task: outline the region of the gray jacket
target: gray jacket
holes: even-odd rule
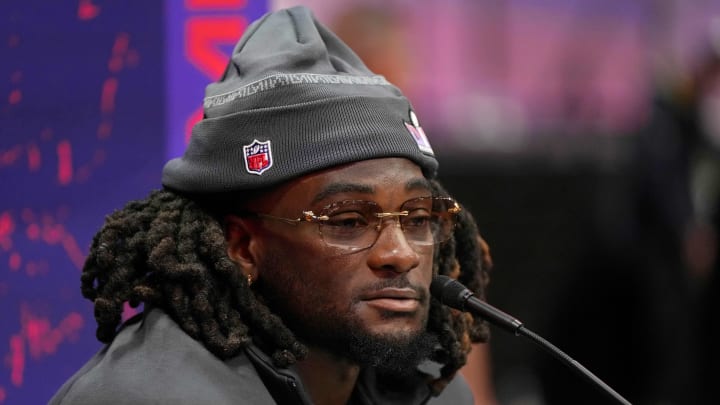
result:
[[[248,347],[244,354],[224,361],[211,354],[202,344],[183,332],[175,322],[162,311],[155,309],[128,322],[112,342],[101,350],[59,389],[50,401],[50,405],[69,404],[297,404],[312,404],[298,376],[292,368],[280,369],[273,366],[269,357],[255,346]],[[414,384],[382,388],[371,372],[362,372],[350,404],[414,404],[453,405],[473,403],[471,391],[463,379],[457,376],[439,397],[432,397],[421,372]]]

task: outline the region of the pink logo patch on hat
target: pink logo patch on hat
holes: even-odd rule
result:
[[[425,133],[421,126],[420,126],[416,115],[414,111],[410,110],[409,114],[411,122],[412,123],[404,122],[405,126],[408,130],[417,144],[420,150],[431,155],[435,155],[432,149]]]
[[[256,139],[249,145],[243,146],[245,167],[248,173],[260,175],[271,167],[273,163],[270,141],[261,142]]]

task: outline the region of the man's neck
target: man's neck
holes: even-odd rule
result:
[[[359,366],[351,364],[345,360],[316,348],[311,348],[307,358],[295,364],[297,372],[301,379],[304,386],[315,405],[344,405],[349,401],[358,378],[360,370]]]

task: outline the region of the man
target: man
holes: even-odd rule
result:
[[[272,12],[250,26],[236,46],[222,80],[207,86],[204,119],[194,127],[191,141],[183,157],[169,161],[163,171],[163,189],[114,213],[94,239],[82,276],[82,294],[94,302],[98,339],[108,344],[59,390],[50,403],[297,404],[374,404],[473,403],[468,387],[455,375],[466,360],[471,343],[487,339],[487,327],[481,320],[445,308],[428,295],[433,274],[448,274],[461,280],[482,296],[487,276],[476,228],[470,215],[449,197],[434,178],[438,163],[407,99],[381,76],[375,76],[345,44],[318,22],[305,7]],[[144,306],[144,313],[120,325],[124,303]]]

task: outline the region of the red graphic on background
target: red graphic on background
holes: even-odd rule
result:
[[[10,375],[12,384],[17,387],[21,386],[23,382],[23,377],[25,365],[24,348],[24,342],[21,336],[13,335],[10,339],[10,354],[9,358],[11,371]]]
[[[68,140],[64,140],[59,142],[57,146],[58,166],[57,172],[58,174],[58,182],[62,185],[68,185],[72,180],[73,171],[72,160],[72,147]]]
[[[92,4],[92,0],[79,0],[77,11],[77,15],[78,19],[83,20],[89,20],[93,19],[99,15],[100,11],[100,7],[94,4]]]
[[[0,168],[3,166],[9,166],[13,164],[17,161],[19,157],[22,152],[22,148],[19,144],[7,150],[0,150]]]
[[[10,250],[12,247],[12,241],[11,236],[15,229],[15,222],[8,212],[0,213],[0,247],[4,250]]]
[[[186,27],[186,50],[189,62],[209,78],[216,81],[223,72],[229,56],[218,47],[222,45],[231,45],[235,44],[247,25],[246,19],[236,16],[230,17],[195,17],[188,20]]]
[[[23,220],[27,223],[26,232],[26,236],[33,241],[41,241],[51,246],[56,245],[60,245],[63,249],[72,263],[79,269],[81,269],[85,259],[84,255],[77,243],[73,235],[67,231],[63,224],[58,223],[58,217],[63,218],[68,214],[62,211],[55,217],[49,214],[43,214],[39,215],[28,209],[23,210]]]
[[[40,151],[36,143],[32,143],[27,146],[27,156],[28,170],[31,172],[35,172],[39,170],[42,162],[41,155]]]
[[[52,128],[44,128],[36,139],[29,139],[27,144],[20,144],[11,146],[6,149],[0,149],[0,169],[26,163],[29,172],[39,172],[44,162],[52,165],[57,158],[56,179],[61,186],[67,186],[76,181],[86,181],[94,170],[104,163],[106,154],[101,145],[89,162],[77,162],[73,160],[73,145],[69,140],[62,139],[53,144],[54,132]],[[108,61],[108,70],[110,74],[103,83],[100,93],[100,120],[97,131],[97,139],[102,140],[108,139],[112,133],[116,99],[120,84],[118,74],[128,67],[133,67],[137,65],[139,57],[136,51],[130,47],[130,36],[126,33],[118,33],[112,46],[111,55]],[[20,90],[11,92],[9,96],[11,104],[20,102],[22,96]],[[12,74],[11,79],[12,83],[20,83],[24,74],[19,70]],[[44,156],[50,154],[50,147],[54,153],[51,159]]]
[[[223,9],[236,9],[245,7],[247,4],[247,0],[186,0],[186,5],[188,10],[196,11],[200,10]]]
[[[10,256],[8,262],[8,267],[9,267],[11,271],[18,271],[20,268],[22,264],[22,260],[21,256],[17,252],[13,252]]]
[[[8,103],[11,104],[18,104],[22,99],[22,93],[19,89],[15,89],[10,92],[8,99]]]
[[[201,16],[188,18],[185,28],[185,45],[187,60],[210,80],[216,80],[222,75],[229,56],[220,47],[225,46],[231,46],[235,44],[242,34],[247,26],[247,21],[242,15],[228,15],[224,16]],[[247,5],[247,1],[243,0],[186,0],[187,10],[194,11],[217,11],[222,10],[235,11]],[[193,126],[203,118],[203,109],[199,106],[187,119],[185,125],[185,144],[189,143]]]
[[[61,209],[57,214],[53,215],[46,213],[38,214],[29,209],[24,209],[22,213],[22,221],[25,225],[25,237],[31,242],[41,242],[50,246],[59,245],[76,268],[81,269],[85,259],[84,255],[75,238],[59,220],[64,220],[68,213]],[[29,276],[34,276],[46,273],[49,267],[48,261],[42,260],[24,259],[20,253],[14,250],[13,237],[18,226],[17,221],[9,211],[5,211],[0,214],[0,253],[8,252],[7,264],[11,271],[19,271],[24,264],[25,273]]]
[[[118,86],[118,82],[117,78],[111,77],[106,79],[104,83],[102,88],[101,101],[100,108],[102,113],[111,113],[115,108],[115,98],[117,91]]]
[[[47,318],[34,315],[27,307],[27,305],[21,305],[21,328],[20,332],[11,336],[10,341],[10,352],[8,358],[10,369],[10,382],[17,387],[22,386],[25,367],[27,362],[27,354],[34,360],[38,360],[46,356],[56,353],[60,344],[66,341],[76,341],[79,337],[79,332],[84,324],[84,320],[80,314],[72,312],[65,316],[55,328],[51,328],[51,323]]]
[[[129,35],[126,33],[119,33],[117,36],[112,48],[111,58],[108,63],[108,70],[113,73],[119,73],[123,68],[125,63],[125,59],[130,51],[129,42]]]
[[[122,319],[124,321],[134,316],[142,311],[142,305],[136,308],[132,308],[128,302],[125,302],[123,306]]]
[[[117,106],[117,97],[123,83],[123,73],[139,64],[140,54],[133,48],[130,34],[119,31],[95,61],[96,65],[87,67],[96,74],[93,78],[96,104],[93,125],[97,124],[97,133],[69,134],[67,125],[50,123],[4,141],[0,149],[0,176],[29,182],[18,186],[41,188],[49,198],[37,202],[42,208],[30,208],[28,203],[10,198],[0,206],[0,293],[0,300],[16,297],[24,285],[48,283],[46,275],[73,266],[79,270],[84,265],[85,255],[69,224],[77,219],[68,207],[55,200],[58,194],[52,189],[67,188],[90,179],[95,172],[105,164],[109,153],[106,142],[111,138]],[[36,305],[15,300],[0,317],[3,321],[0,351],[0,404],[23,402],[13,395],[18,387],[30,393],[45,385],[27,379],[32,365],[41,361],[51,363],[50,357],[62,352],[62,346],[77,341],[86,322],[80,314],[70,309],[64,313],[45,314],[44,306],[58,297],[41,297]],[[9,78],[1,78],[7,86],[0,98],[1,113],[10,114],[28,107],[32,93],[21,66],[22,58],[9,58]],[[77,19],[83,21],[94,20],[102,9],[92,0],[77,0]],[[20,33],[12,33],[5,38],[2,45],[10,49],[22,48],[26,42]],[[57,292],[65,299],[77,296],[77,301],[82,300],[78,290],[64,288]],[[9,196],[23,195],[22,190],[9,184]],[[132,316],[141,309],[126,308],[124,317]],[[17,305],[21,308],[18,314],[7,313]],[[19,325],[11,325],[9,321],[19,316]],[[58,371],[48,368],[53,373]]]

